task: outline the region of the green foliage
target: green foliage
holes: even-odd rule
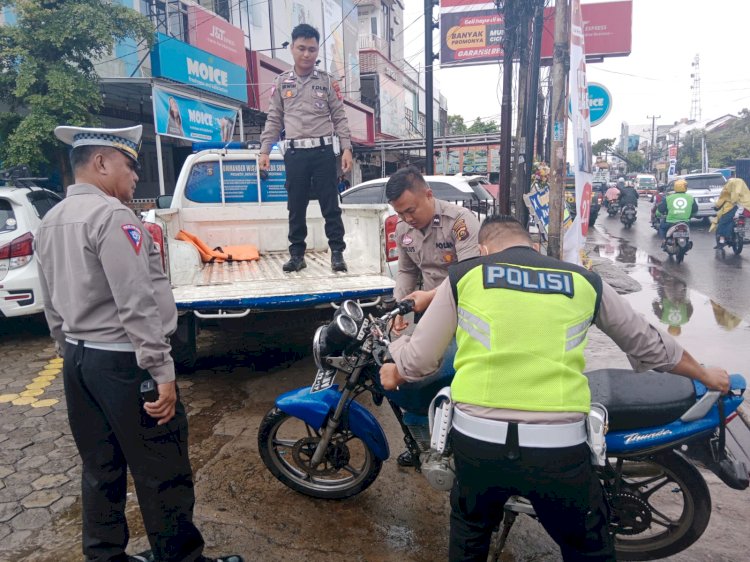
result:
[[[496,121],[492,120],[487,122],[483,122],[478,116],[473,124],[468,128],[467,132],[471,134],[475,134],[490,133],[499,132],[499,125]]]
[[[629,152],[626,157],[627,169],[630,173],[640,172],[644,171],[646,164],[646,160],[644,155],[640,152]]]
[[[709,160],[709,168],[723,168],[735,165],[735,161],[740,158],[750,158],[750,112],[747,108],[739,112],[738,119],[732,121],[722,128],[706,133],[705,138]],[[678,157],[678,171],[702,169],[701,153],[701,142],[703,135],[703,131],[691,131],[684,138],[680,139],[680,145]]]
[[[606,153],[611,153],[614,144],[616,140],[615,138],[604,138],[599,140],[592,145],[592,153],[596,155],[600,155]]]
[[[463,117],[460,115],[449,115],[448,118],[448,124],[449,134],[465,134],[467,130]]]
[[[10,110],[0,114],[0,157],[6,165],[27,164],[35,171],[54,160],[55,153],[62,148],[53,135],[54,128],[59,124],[90,125],[95,123],[94,115],[102,103],[94,61],[110,56],[117,42],[130,38],[150,46],[154,38],[154,29],[149,20],[132,10],[108,0],[9,0],[1,2],[15,8],[17,25],[0,27],[0,99]]]

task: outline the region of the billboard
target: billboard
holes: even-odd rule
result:
[[[157,134],[170,136],[195,141],[204,141],[229,142],[233,139],[237,114],[236,110],[211,104],[154,87],[152,93],[154,111],[155,129]]]
[[[204,9],[197,5],[188,5],[189,43],[205,51],[213,54],[244,68],[246,60],[243,31],[215,14]]]
[[[496,63],[502,59],[502,45],[504,26],[502,14],[489,1],[473,0],[440,0],[441,66],[470,65]],[[625,56],[630,54],[632,41],[632,0],[581,5],[582,29],[585,40],[587,58],[610,56]],[[552,63],[554,36],[554,7],[545,8],[541,50],[542,64]]]
[[[354,0],[343,0],[343,12],[345,16],[343,23],[344,47],[344,60],[345,76],[343,89],[346,96],[352,99],[360,100],[360,71],[358,37],[358,15]]]
[[[190,85],[205,91],[241,101],[246,103],[248,98],[247,93],[247,77],[245,67],[240,66],[164,34],[157,33],[156,42],[151,52],[152,72],[153,77],[164,77],[181,83]]]
[[[486,3],[482,4],[475,0],[441,0],[440,23],[441,42],[440,61],[441,66],[453,66],[495,63],[502,57],[502,43],[504,30],[503,17],[497,8],[488,8]]]
[[[580,5],[586,50],[585,54],[587,58],[591,58],[607,56],[626,56],[630,54],[632,42],[632,0],[607,2]],[[554,8],[545,8],[545,24],[543,34],[541,52],[543,64],[551,64],[553,55],[554,33]]]
[[[344,66],[345,62],[344,57],[344,32],[342,18],[342,0],[323,0],[322,4],[323,12],[324,26],[321,40],[324,42],[320,49],[325,52],[325,69],[337,80],[341,80],[345,75]]]

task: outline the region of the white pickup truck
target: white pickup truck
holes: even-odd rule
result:
[[[259,312],[295,310],[328,307],[347,299],[374,302],[391,293],[394,285],[390,269],[397,259],[394,220],[388,219],[388,205],[342,205],[348,272],[332,272],[323,218],[317,201],[311,201],[307,213],[307,268],[295,273],[284,273],[281,266],[288,258],[288,215],[286,206],[285,173],[283,158],[275,151],[271,156],[271,169],[263,179],[257,165],[257,149],[203,149],[189,156],[181,170],[173,196],[160,196],[156,209],[147,213],[143,221],[162,251],[165,269],[168,273],[179,313],[178,329],[172,339],[173,351],[177,365],[190,368],[196,360],[196,338],[200,321],[246,317]],[[181,229],[195,235],[212,248],[252,244],[258,248],[261,258],[257,261],[234,261],[203,263],[200,254],[193,244],[175,238]]]

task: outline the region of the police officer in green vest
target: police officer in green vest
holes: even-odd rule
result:
[[[674,192],[665,197],[656,209],[664,217],[660,226],[660,233],[662,238],[666,238],[667,231],[675,224],[681,222],[688,222],[692,216],[696,215],[699,209],[692,195],[686,193],[687,187],[687,180],[681,179],[674,182]]]
[[[492,532],[502,517],[503,506],[511,495],[522,495],[531,501],[541,523],[560,547],[564,561],[614,560],[613,538],[608,530],[608,509],[600,484],[593,471],[586,439],[585,418],[590,409],[590,391],[583,369],[588,326],[595,323],[626,352],[635,370],[657,369],[701,380],[708,387],[728,392],[730,378],[724,369],[703,367],[669,335],[659,332],[594,272],[537,253],[526,230],[512,217],[493,216],[486,219],[479,232],[480,256],[452,266],[448,278],[443,282],[414,333],[396,340],[389,348],[395,362],[384,365],[380,373],[383,386],[389,389],[434,371],[455,332],[458,348],[454,363],[456,374],[450,389],[455,406],[450,437],[455,461],[456,480],[451,496],[449,559],[486,561]]]

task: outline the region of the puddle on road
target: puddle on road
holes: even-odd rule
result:
[[[725,367],[730,372],[750,375],[750,355],[748,348],[750,333],[750,324],[705,295],[687,286],[685,282],[671,274],[660,259],[650,256],[646,251],[636,248],[625,241],[606,235],[606,239],[594,245],[591,253],[626,265],[625,270],[630,277],[641,284],[642,290],[625,296],[632,306],[652,323],[676,337],[679,343],[703,364]]]

